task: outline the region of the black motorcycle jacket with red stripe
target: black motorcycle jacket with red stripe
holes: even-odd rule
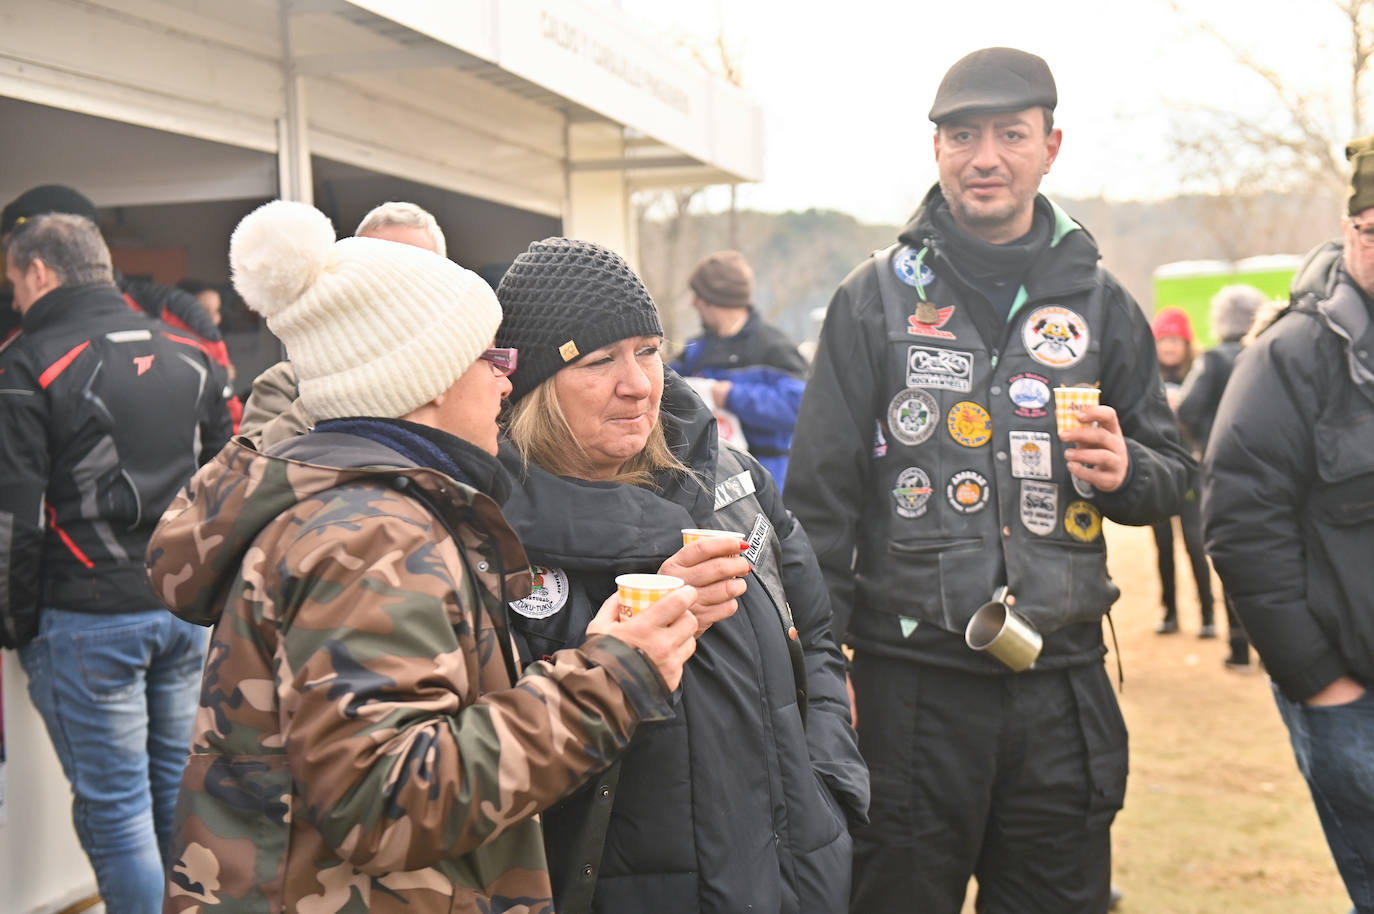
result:
[[[22,318],[23,332],[0,352],[0,646],[18,647],[34,636],[40,607],[96,612],[145,610],[158,605],[147,589],[142,565],[146,542],[165,507],[198,466],[225,445],[231,433],[221,387],[216,383],[211,361],[197,340],[131,309],[113,284],[63,286],[39,298]]]

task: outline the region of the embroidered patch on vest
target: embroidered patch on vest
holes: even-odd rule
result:
[[[1076,476],[1072,476],[1072,484],[1074,489],[1082,498],[1089,499],[1094,497],[1097,491],[1090,483]]]
[[[717,484],[714,502],[714,510],[718,511],[724,507],[747,496],[755,493],[756,489],[752,475],[747,470],[723,480]]]
[[[921,305],[928,305],[934,313],[931,320],[922,320],[926,315],[921,314],[920,308],[908,318],[907,334],[950,340],[955,339],[955,334],[941,329],[952,317],[955,311],[955,306],[949,306],[936,308],[928,302],[922,302]]]
[[[1065,528],[1071,537],[1082,542],[1090,542],[1101,536],[1102,518],[1099,508],[1086,501],[1077,500],[1070,503],[1066,509],[1064,521]]]
[[[1051,395],[1048,378],[1034,373],[1020,373],[1009,378],[1008,395],[1014,405],[1014,415],[1023,418],[1042,418],[1049,414],[1045,408],[1051,399]]]
[[[1058,485],[1052,483],[1023,481],[1021,485],[1019,513],[1021,522],[1030,532],[1043,536],[1053,533],[1057,524]]]
[[[938,423],[939,405],[931,394],[918,388],[907,388],[896,395],[890,403],[887,412],[888,427],[893,437],[907,446],[916,446],[926,441],[933,435]]]
[[[1028,354],[1042,364],[1058,368],[1068,367],[1080,361],[1088,349],[1090,340],[1088,325],[1081,315],[1069,309],[1055,305],[1037,308],[1026,319],[1022,327],[1022,340]]]
[[[1009,432],[1009,446],[1011,461],[1011,473],[1014,478],[1045,479],[1052,479],[1052,454],[1051,437],[1048,432],[1013,431]]]
[[[512,610],[527,618],[539,620],[547,618],[560,610],[566,605],[569,594],[569,580],[566,572],[562,569],[531,565],[533,579],[531,592],[529,596],[509,604]]]
[[[898,476],[892,491],[895,511],[899,517],[914,519],[926,513],[928,507],[927,503],[932,492],[931,482],[927,473],[919,467],[906,467]]]
[[[925,286],[933,282],[935,277],[931,268],[923,263],[917,264],[918,252],[915,248],[905,246],[894,256],[892,262],[895,275],[904,283],[910,286]]]
[[[966,470],[955,473],[949,480],[946,491],[947,497],[954,510],[962,514],[973,514],[985,508],[989,502],[990,489],[986,478],[974,470]]]
[[[949,433],[954,440],[965,447],[978,447],[987,443],[992,433],[992,423],[990,414],[984,407],[972,401],[960,401],[954,405],[948,413],[947,422]]]
[[[970,392],[973,358],[969,353],[935,347],[914,345],[909,347],[906,381],[908,387],[945,389],[960,392]]]

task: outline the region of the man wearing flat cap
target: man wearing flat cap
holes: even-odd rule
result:
[[[786,494],[816,549],[832,596],[836,632],[853,650],[852,680],[860,745],[872,775],[871,824],[857,829],[852,910],[958,914],[971,876],[977,876],[979,914],[1084,914],[1110,906],[1110,826],[1123,801],[1127,766],[1126,731],[1104,663],[1103,618],[1120,593],[1107,574],[1103,520],[1144,525],[1178,512],[1196,470],[1180,440],[1160,382],[1151,330],[1138,304],[1099,264],[1096,242],[1038,189],[1059,153],[1062,134],[1052,123],[1057,91],[1046,62],[1022,50],[989,47],[962,58],[945,74],[930,111],[939,179],[893,245],[871,256],[843,281],[830,304],[797,426]],[[1076,412],[1083,426],[1058,430],[1054,397],[1055,387],[1097,387],[1101,403]],[[1033,632],[1022,637],[1025,653],[1009,653],[991,636],[1013,611]]]
[[[751,454],[771,473],[781,490],[784,481],[796,418],[803,392],[806,364],[794,343],[778,328],[763,320],[754,306],[755,278],[749,263],[739,251],[727,250],[712,253],[701,260],[690,277],[689,284],[704,333],[690,340],[673,368],[685,377],[705,379],[708,405],[736,416]]]
[[[1340,239],[1316,247],[1296,273],[1287,309],[1258,320],[1223,392],[1204,459],[1204,516],[1207,549],[1246,630],[1265,665],[1300,768],[1307,781],[1330,848],[1357,911],[1374,912],[1374,618],[1374,567],[1369,563],[1374,536],[1374,136],[1347,144],[1353,179]]]

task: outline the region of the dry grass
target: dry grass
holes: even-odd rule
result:
[[[1125,687],[1119,696],[1130,734],[1130,776],[1125,807],[1114,825],[1114,882],[1126,893],[1118,914],[1345,914],[1351,907],[1331,858],[1264,675],[1239,675],[1225,670],[1225,620],[1218,601],[1220,639],[1197,640],[1199,613],[1180,537],[1176,537],[1181,633],[1158,637],[1152,630],[1161,613],[1154,544],[1150,529],[1108,525],[1110,571],[1124,594],[1112,613],[1125,671]],[[1116,652],[1107,657],[1111,676],[1116,677]],[[972,888],[964,911],[973,912]]]

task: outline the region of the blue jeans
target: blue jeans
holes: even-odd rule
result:
[[[1358,914],[1374,914],[1374,690],[1367,691],[1362,698],[1344,705],[1313,707],[1290,701],[1275,687],[1276,702],[1289,732],[1299,769],[1308,783],[1330,850]]]
[[[73,793],[73,819],[77,835],[93,867],[108,914],[147,914],[161,909],[165,880],[164,852],[170,843],[175,803],[197,708],[206,631],[163,610],[107,614],[85,613],[43,608],[38,636],[20,651],[20,659],[29,679],[29,695],[42,717]]]

